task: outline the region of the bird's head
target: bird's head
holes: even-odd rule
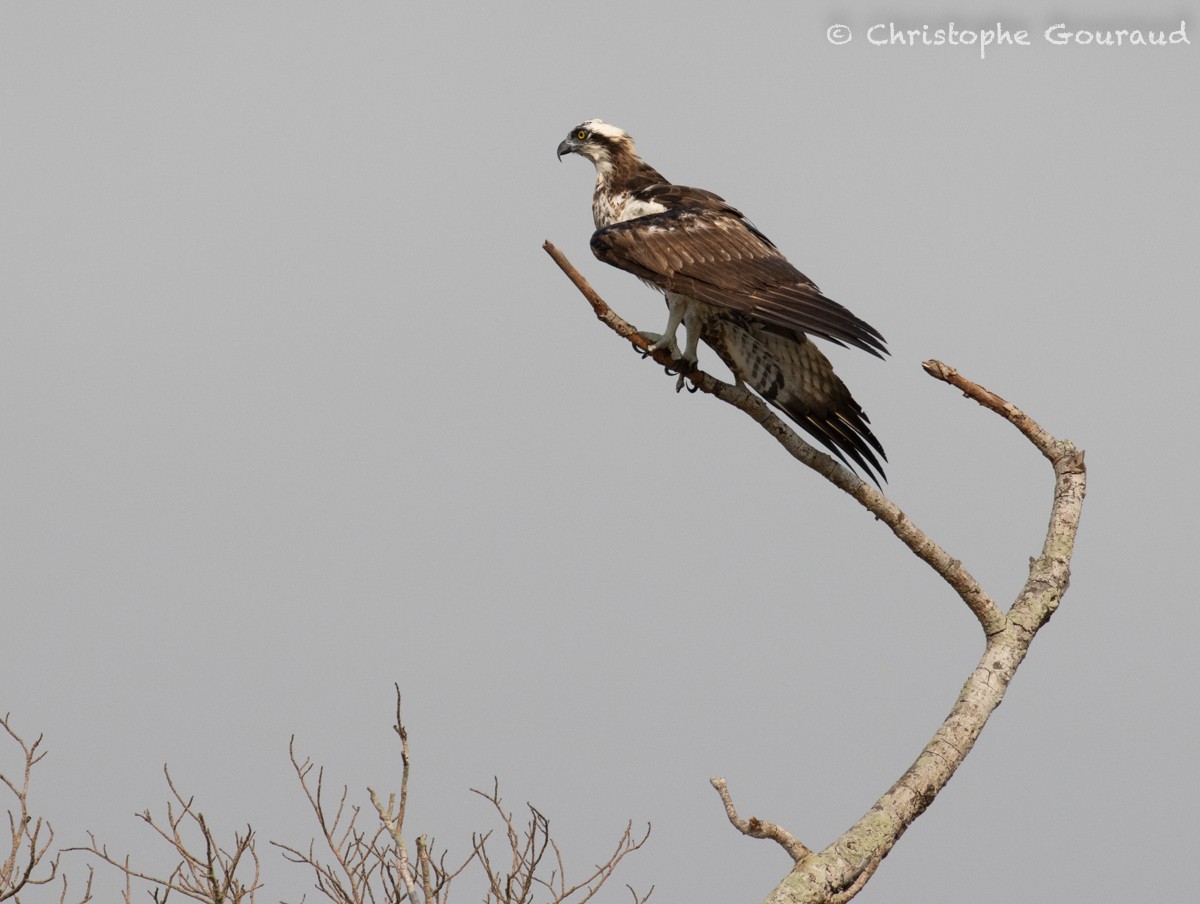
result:
[[[612,169],[615,159],[624,155],[636,156],[633,140],[624,130],[598,119],[593,119],[584,122],[570,130],[567,137],[558,145],[557,155],[560,160],[564,154],[578,154],[592,161],[600,174]]]

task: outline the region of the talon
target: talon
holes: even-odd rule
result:
[[[689,381],[685,383],[687,390],[690,394],[694,394],[700,389],[697,385]]]
[[[673,370],[668,366],[664,366],[664,371],[666,375],[671,376],[676,376],[677,372]]]

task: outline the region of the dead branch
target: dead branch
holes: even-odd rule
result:
[[[950,713],[913,764],[858,822],[826,849],[812,853],[777,825],[738,818],[723,780],[713,780],[732,824],[745,834],[773,838],[793,856],[796,865],[767,899],[768,904],[801,904],[806,901],[845,904],[860,891],[907,828],[927,808],[966,757],[1028,651],[1032,639],[1053,614],[1069,584],[1069,567],[1086,488],[1085,456],[1068,441],[1055,438],[1020,409],[939,361],[926,361],[923,369],[1009,421],[1051,462],[1056,477],[1050,518],[1041,556],[1032,562],[1026,584],[1008,611],[1004,613],[965,568],[922,532],[887,497],[831,458],[808,445],[753,394],[696,371],[685,374],[695,387],[745,412],[780,442],[791,455],[821,474],[878,517],[910,549],[950,585],[975,615],[986,636],[986,649],[973,673],[968,677]],[[650,351],[634,327],[615,314],[557,249],[547,241],[544,248],[590,303],[598,319],[643,351]],[[671,361],[666,349],[653,353],[655,362],[678,369],[686,363]]]
[[[333,859],[330,863],[318,857],[313,842],[304,851],[275,841],[270,843],[281,849],[285,858],[291,862],[305,864],[313,870],[317,890],[335,904],[362,904],[376,899],[375,884],[380,886],[378,893],[381,900],[397,900],[404,896],[401,883],[381,842],[386,838],[384,826],[378,826],[370,831],[360,829],[357,825],[361,810],[356,806],[347,807],[348,790],[344,785],[332,814],[327,810],[324,795],[324,769],[317,769],[315,788],[310,779],[314,766],[309,759],[299,760],[295,752],[294,736],[289,745],[290,761],[318,824],[325,847]]]
[[[17,811],[9,809],[7,813],[10,832],[10,849],[0,865],[0,901],[12,900],[16,904],[21,900],[18,895],[23,889],[52,883],[57,877],[62,879],[59,904],[68,904],[68,900],[81,904],[91,901],[94,872],[90,864],[81,897],[69,899],[70,887],[67,874],[59,872],[60,851],[47,863],[45,875],[34,875],[45,859],[53,843],[54,833],[48,821],[31,816],[28,803],[33,768],[42,760],[47,752],[38,750],[44,737],[40,734],[32,744],[27,744],[11,726],[9,713],[0,720],[0,725],[22,750],[24,757],[24,770],[20,785],[0,772],[0,782],[16,799]]]
[[[402,720],[402,697],[399,686],[396,684],[396,719],[393,729],[401,741],[402,774],[399,806],[395,809],[395,798],[392,794],[385,809],[374,789],[368,788],[370,798],[382,825],[393,841],[399,864],[399,877],[410,900],[416,901],[415,893],[418,880],[410,861],[407,846],[403,837],[403,823],[407,809],[407,792],[411,763],[407,732]],[[431,891],[432,887],[426,890],[426,902]]]
[[[324,847],[331,861],[320,857],[313,842],[304,850],[273,840],[288,861],[305,865],[313,870],[317,890],[335,904],[371,904],[375,901],[417,904],[444,904],[451,883],[475,857],[474,852],[457,867],[447,867],[445,852],[435,861],[426,836],[416,837],[416,864],[410,858],[403,832],[408,803],[407,791],[411,765],[407,731],[401,717],[401,694],[397,685],[395,731],[401,742],[401,786],[398,806],[395,794],[389,796],[386,806],[374,789],[367,789],[379,821],[372,829],[361,829],[358,824],[361,808],[347,805],[348,789],[344,786],[335,808],[330,812],[324,796],[323,769],[317,768],[315,785],[312,779],[314,766],[309,759],[299,760],[294,750],[294,737],[289,749],[292,765],[320,828]]]
[[[753,816],[748,820],[740,818],[737,813],[725,779],[721,777],[714,777],[709,781],[717,791],[724,805],[728,819],[741,833],[750,837],[770,839],[781,845],[794,862],[798,862],[811,853],[810,849],[793,836],[790,832],[773,822],[760,820]]]
[[[174,783],[165,765],[164,774],[174,802],[168,800],[165,821],[156,820],[149,810],[137,814],[181,859],[165,878],[133,869],[128,856],[117,858],[89,832],[90,846],[66,848],[65,851],[83,851],[120,870],[125,879],[124,901],[132,903],[132,882],[135,878],[151,885],[150,893],[152,900],[165,902],[171,892],[207,904],[253,904],[256,892],[261,886],[260,862],[255,849],[254,833],[248,825],[244,834],[235,832],[232,847],[228,849],[218,843],[203,814],[195,810],[193,798],[184,798]]]
[[[627,824],[608,860],[595,866],[592,872],[579,881],[568,883],[565,866],[560,849],[550,834],[549,820],[532,805],[527,805],[530,814],[528,822],[519,830],[512,813],[504,808],[499,794],[498,781],[494,781],[491,793],[471,789],[491,804],[503,825],[506,842],[504,852],[509,857],[507,869],[494,865],[487,844],[490,835],[473,836],[473,848],[489,882],[484,904],[532,904],[535,888],[542,887],[551,895],[550,904],[584,904],[594,896],[612,875],[623,858],[642,847],[649,837],[650,825],[639,839],[633,835],[632,822]],[[555,857],[548,876],[542,868],[543,859],[550,850]],[[642,897],[630,888],[636,904],[643,904],[653,892],[653,887]]]
[[[451,882],[473,861],[479,860],[487,881],[486,904],[531,904],[539,888],[549,892],[552,904],[584,904],[606,883],[624,857],[640,848],[648,838],[649,828],[641,838],[635,838],[629,823],[611,855],[580,881],[568,883],[561,851],[549,832],[549,820],[531,805],[529,822],[522,829],[502,804],[497,782],[490,793],[475,791],[491,803],[504,830],[503,861],[493,861],[489,843],[494,833],[473,834],[470,855],[454,868],[446,865],[446,852],[435,858],[431,841],[424,834],[415,837],[415,860],[410,856],[405,834],[411,761],[407,732],[401,717],[401,697],[397,686],[396,721],[393,727],[401,742],[401,787],[399,797],[389,795],[386,804],[374,789],[367,789],[380,823],[372,832],[355,828],[360,809],[346,806],[347,792],[345,787],[332,813],[324,801],[323,770],[317,769],[314,785],[312,763],[291,753],[293,767],[316,817],[331,861],[320,858],[313,843],[305,850],[272,841],[291,862],[305,864],[315,872],[317,890],[336,904],[366,904],[377,901],[445,904]],[[645,904],[651,892],[639,897],[633,890],[634,904]]]
[[[94,876],[94,869],[88,864],[88,874],[83,891],[82,896],[75,900],[75,904],[86,904],[92,900],[92,888]],[[59,900],[59,904],[67,904],[69,888],[68,878],[66,874],[62,874],[62,889]]]
[[[979,621],[985,634],[989,636],[1003,629],[1006,617],[975,578],[954,558],[916,526],[904,513],[881,492],[830,456],[812,446],[771,410],[767,403],[748,390],[719,380],[703,371],[691,371],[686,361],[672,359],[667,348],[651,352],[647,343],[634,326],[614,313],[554,244],[547,241],[542,246],[589,302],[598,319],[661,365],[680,371],[698,389],[723,401],[742,411],[761,426],[793,456],[851,496],[892,530],[899,539],[952,587]]]
[[[638,840],[628,824],[612,855],[579,882],[567,884],[562,854],[549,832],[549,821],[530,805],[531,822],[523,834],[502,807],[497,783],[490,795],[483,795],[501,816],[511,861],[506,870],[492,867],[486,847],[493,833],[473,834],[471,852],[459,865],[447,865],[447,853],[435,856],[433,843],[425,834],[415,838],[415,861],[409,859],[403,835],[411,761],[407,733],[401,718],[401,697],[397,686],[395,731],[401,742],[402,775],[399,802],[391,794],[385,807],[376,791],[368,789],[380,822],[367,828],[360,827],[361,807],[349,804],[347,787],[331,801],[325,794],[324,771],[296,754],[294,737],[288,749],[292,766],[321,831],[322,854],[313,840],[303,849],[272,841],[289,862],[303,864],[313,871],[316,889],[333,904],[446,904],[450,884],[478,857],[484,865],[493,904],[531,904],[538,888],[549,890],[553,904],[585,904],[612,875],[622,859],[645,844],[650,830]],[[65,848],[66,852],[80,851],[116,868],[124,879],[121,897],[125,904],[133,904],[134,882],[146,883],[153,902],[166,904],[172,893],[205,904],[252,904],[262,885],[253,829],[234,834],[232,846],[222,846],[193,798],[182,795],[165,765],[164,774],[170,794],[164,818],[156,818],[148,809],[137,815],[180,859],[165,877],[133,867],[129,856],[116,856],[90,832],[88,846]],[[58,859],[51,860],[44,876],[34,872],[48,854],[53,836],[48,824],[30,817],[27,804],[31,770],[41,760],[40,737],[31,745],[25,744],[9,726],[7,715],[0,723],[25,752],[25,775],[20,785],[2,774],[0,780],[17,799],[18,813],[10,811],[11,849],[0,869],[0,901],[16,898],[20,889],[56,880]],[[91,902],[94,870],[89,864],[87,882],[75,904]],[[68,904],[69,885],[63,874],[59,904]],[[641,896],[631,890],[635,904],[645,904],[653,889]]]
[[[644,904],[650,897],[654,890],[653,884],[648,891],[643,895],[639,895],[635,889],[626,883],[626,888],[630,893],[633,900],[633,904]]]
[[[29,794],[33,769],[45,757],[45,751],[38,752],[44,736],[39,735],[32,744],[26,743],[10,725],[10,714],[6,714],[0,721],[0,726],[22,750],[24,760],[23,773],[19,783],[0,772],[0,783],[6,787],[15,800],[16,811],[10,807],[7,811],[10,838],[9,849],[0,866],[0,901],[14,899],[23,888],[49,884],[55,880],[58,873],[59,859],[57,855],[46,861],[54,839],[54,832],[49,822],[40,817],[32,817],[29,807]],[[45,862],[47,874],[35,875],[36,870]],[[63,897],[66,893],[65,876]]]

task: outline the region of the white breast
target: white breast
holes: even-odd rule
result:
[[[667,208],[660,203],[633,198],[629,193],[622,192],[614,194],[599,192],[594,196],[593,208],[594,220],[597,228],[642,217],[664,212]]]

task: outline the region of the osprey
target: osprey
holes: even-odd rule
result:
[[[887,352],[882,334],[842,306],[824,296],[813,282],[791,265],[772,242],[735,209],[713,192],[670,183],[639,157],[627,132],[595,118],[573,128],[557,148],[558,158],[574,152],[592,161],[597,174],[592,206],[596,230],[591,239],[592,252],[602,261],[632,273],[665,295],[670,314],[663,334],[643,333],[655,349],[666,348],[696,368],[698,341],[708,344],[731,370],[738,385],[748,385],[847,464],[852,460],[876,483],[885,478],[879,459],[887,457],[869,426],[869,419],[808,334],[842,345],[857,347],[879,357]],[[674,336],[682,323],[688,335],[682,356]]]

